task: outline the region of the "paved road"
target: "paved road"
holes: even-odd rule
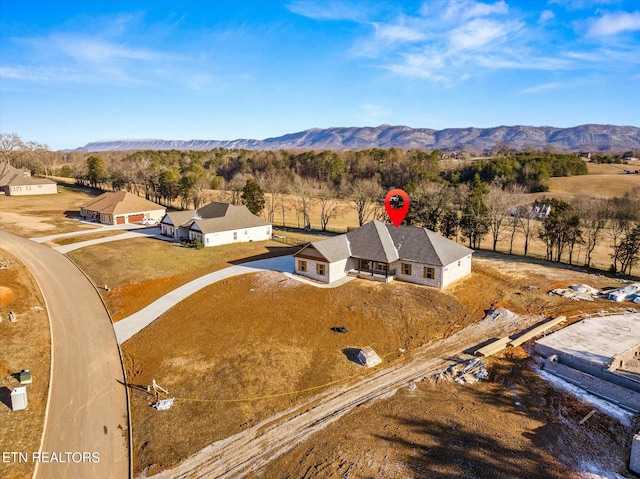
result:
[[[0,232],[0,247],[9,251],[21,260],[32,273],[41,287],[51,321],[53,344],[51,391],[42,451],[61,453],[85,452],[98,454],[100,462],[42,462],[38,464],[37,477],[45,479],[90,478],[129,478],[128,435],[128,412],[125,388],[117,381],[124,382],[124,377],[117,344],[110,320],[97,292],[81,272],[64,256],[45,246],[6,232]]]

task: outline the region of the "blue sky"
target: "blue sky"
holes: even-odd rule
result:
[[[206,139],[268,138],[315,127],[398,125],[429,128],[480,127],[521,124],[567,127],[590,122],[640,126],[640,2],[572,0],[528,1],[307,1],[41,1],[0,0],[0,131],[49,145],[52,149],[75,148],[94,140],[131,138]]]

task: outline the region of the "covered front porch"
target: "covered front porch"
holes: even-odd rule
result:
[[[350,276],[387,283],[395,279],[396,271],[390,268],[388,263],[363,259],[357,259],[356,267],[346,273]]]

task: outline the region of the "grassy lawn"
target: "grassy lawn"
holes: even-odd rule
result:
[[[11,261],[9,267],[0,269],[0,358],[0,451],[23,451],[30,455],[32,451],[38,451],[43,428],[43,423],[49,383],[50,357],[50,339],[49,324],[40,290],[29,272],[17,259],[6,252],[0,250],[0,258]],[[31,370],[33,382],[27,386],[28,408],[22,411],[11,411],[10,391],[19,386],[19,382],[13,375],[25,369]],[[31,477],[34,463],[0,462],[0,476],[4,479],[14,479]],[[9,311],[13,311],[19,321],[10,323],[7,318]]]
[[[442,338],[483,317],[485,311],[493,301],[520,313],[539,313],[543,310],[569,314],[576,302],[546,295],[549,285],[564,281],[587,281],[586,275],[549,268],[536,265],[515,264],[508,268],[500,261],[479,260],[475,262],[473,275],[444,291],[398,282],[386,284],[357,280],[334,289],[320,289],[290,280],[278,273],[266,272],[230,278],[205,288],[169,311],[123,345],[124,360],[129,382],[146,387],[154,378],[177,399],[171,410],[159,412],[149,407],[149,397],[142,391],[132,391],[134,470],[152,473],[171,466],[210,443],[225,438],[322,391],[322,389],[306,390],[341,380],[365,376],[369,371],[349,361],[344,349],[371,346],[387,361],[402,360],[397,348],[403,348],[409,353],[424,344]],[[347,326],[348,334],[333,333],[330,327]],[[603,309],[603,303],[591,303],[579,309]]]
[[[196,250],[192,248],[183,247],[179,244],[150,238],[134,239],[94,245],[70,252],[68,255],[100,288],[107,284],[109,291],[100,290],[114,320],[119,320],[146,306],[161,296],[198,277],[220,269],[229,266],[231,261],[288,254],[296,250],[284,244],[272,241],[240,243]]]
[[[79,216],[80,205],[99,195],[99,191],[86,188],[79,188],[70,186],[58,185],[59,193],[55,195],[9,196],[0,195],[0,222],[4,230],[26,237],[34,237],[97,228],[97,226],[79,222],[73,218]]]
[[[120,235],[126,232],[122,230],[107,230],[109,231],[104,231],[93,233],[63,237],[52,240],[45,243],[49,246],[61,246],[66,245],[108,237],[113,236]]]

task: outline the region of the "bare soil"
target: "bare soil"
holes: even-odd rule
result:
[[[388,361],[398,360],[400,347],[408,354],[424,345],[445,337],[482,318],[489,307],[500,305],[522,314],[571,315],[579,311],[595,311],[613,306],[611,302],[576,303],[567,299],[546,295],[551,287],[586,282],[598,287],[612,285],[612,280],[541,264],[530,264],[504,256],[499,260],[477,258],[472,276],[443,291],[397,282],[386,285],[362,280],[353,281],[335,289],[319,289],[292,281],[277,273],[262,273],[232,278],[206,288],[171,310],[122,346],[129,382],[145,387],[154,379],[178,399],[171,410],[159,412],[149,407],[150,396],[141,391],[132,391],[132,404],[135,472],[153,473],[172,466],[211,442],[231,436],[317,393],[323,387],[366,374],[362,368],[348,359],[356,349],[369,345]],[[343,335],[330,331],[334,326],[344,326],[350,331]],[[330,457],[328,448],[317,453],[322,457]]]
[[[323,478],[346,477],[369,478],[488,478],[504,479],[519,478],[556,478],[601,477],[591,473],[628,475],[626,464],[631,438],[630,429],[599,411],[581,426],[578,422],[591,411],[593,407],[551,387],[530,369],[532,361],[526,354],[514,354],[521,359],[507,358],[491,360],[489,381],[468,385],[430,380],[418,383],[416,390],[402,389],[392,398],[372,403],[349,414],[310,438],[289,453],[268,463],[262,470],[246,477],[256,478]],[[640,427],[640,420],[636,420],[634,431]]]
[[[80,206],[101,193],[100,191],[87,188],[80,188],[72,186],[58,185],[59,194],[51,195],[13,196],[0,195],[0,222],[4,230],[26,237],[34,237],[97,228],[97,226],[79,222],[76,218],[79,217]]]
[[[7,267],[0,269],[0,372],[0,452],[6,451],[25,452],[30,458],[32,451],[38,451],[42,434],[45,409],[48,391],[50,367],[50,340],[49,323],[42,295],[32,275],[15,257],[0,249],[0,260]],[[20,385],[16,374],[25,369],[31,370],[33,383],[27,385],[28,405],[27,409],[22,411],[11,411],[10,391]],[[32,462],[0,462],[0,476],[4,479],[13,479],[31,477],[34,465]],[[10,323],[7,316],[12,310],[18,321]]]

